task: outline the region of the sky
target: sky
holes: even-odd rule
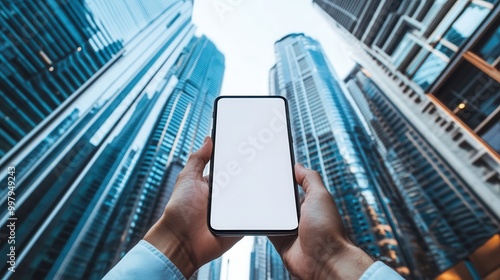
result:
[[[268,74],[271,67],[275,64],[274,51],[274,42],[291,33],[303,33],[319,41],[331,63],[340,78],[344,78],[354,65],[349,48],[334,31],[332,24],[324,15],[318,7],[314,6],[311,0],[194,0],[193,22],[198,27],[196,35],[205,35],[214,42],[217,47],[225,56],[225,62],[226,66],[221,95],[268,95]],[[253,243],[253,237],[245,237],[223,256],[221,279],[249,279],[250,254]]]
[[[226,66],[224,80],[222,87],[222,95],[268,95],[268,74],[271,67],[275,64],[274,53],[274,42],[291,33],[304,33],[318,40],[321,44],[337,73],[341,78],[345,77],[355,64],[349,57],[348,47],[333,30],[331,21],[327,19],[318,7],[314,7],[311,0],[195,0],[194,4],[193,21],[198,28],[197,35],[203,34],[210,38],[225,55]]]

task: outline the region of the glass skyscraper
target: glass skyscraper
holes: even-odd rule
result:
[[[24,137],[1,161],[0,169],[4,175],[8,166],[16,166],[16,218],[20,221],[16,226],[16,272],[12,274],[7,270],[8,264],[2,264],[2,277],[20,279],[100,279],[144,234],[162,212],[172,192],[175,179],[185,163],[189,154],[201,146],[204,137],[209,134],[213,100],[219,95],[225,66],[223,55],[207,37],[194,37],[194,27],[191,21],[192,1],[151,1],[146,4],[141,1],[67,1],[60,4],[62,11],[55,10],[58,16],[71,7],[73,13],[67,14],[68,20],[78,22],[84,33],[95,30],[81,25],[91,19],[89,25],[99,31],[82,38],[82,42],[89,45],[76,50],[75,55],[88,55],[84,49],[104,51],[104,38],[112,38],[118,47],[115,61],[106,68],[98,67],[93,77],[80,76],[79,62],[72,58],[54,65],[51,73],[63,68],[63,64],[75,71],[66,73],[68,79],[82,78],[81,83],[74,83],[65,100],[46,114],[42,123]],[[26,6],[53,5],[53,0],[49,4],[16,2],[16,9],[1,5],[2,16],[13,9],[12,16],[15,20],[23,19]],[[7,255],[10,244],[4,243],[9,215],[5,208],[1,213],[0,254]],[[40,34],[50,34],[52,26],[39,26]],[[23,91],[13,91],[8,97],[23,96]],[[9,109],[33,111],[23,107],[26,103]],[[79,30],[68,25],[69,31],[78,35]],[[56,44],[64,44],[67,38],[56,40]],[[7,188],[1,191],[5,198]]]
[[[168,98],[158,117],[140,158],[126,187],[125,194],[119,203],[121,207],[115,211],[113,222],[109,228],[106,246],[100,249],[103,263],[106,259],[111,262],[118,260],[142,238],[150,227],[160,218],[164,208],[172,193],[177,176],[186,162],[189,154],[201,146],[205,137],[210,133],[211,110],[215,98],[219,95],[224,69],[224,57],[206,37],[192,39],[191,43],[185,48],[170,71],[178,80],[175,88]]]
[[[500,271],[500,263],[491,261],[487,256],[500,251],[497,232],[500,215],[500,158],[499,154],[500,78],[498,67],[500,44],[498,38],[500,6],[498,1],[413,1],[409,0],[393,1],[388,0],[364,1],[313,0],[319,12],[332,22],[335,31],[342,35],[351,47],[353,57],[360,65],[351,74],[347,82],[354,99],[372,127],[387,162],[393,166],[391,172],[407,190],[401,189],[406,206],[417,212],[428,212],[429,216],[416,217],[420,232],[428,230],[434,238],[425,242],[442,244],[428,251],[441,252],[434,269],[439,272],[464,259],[442,276],[468,277],[476,271],[480,277],[495,277]],[[419,226],[430,218],[434,221],[429,228]],[[447,225],[439,225],[440,215]],[[443,241],[456,245],[443,247]],[[470,233],[466,233],[479,225],[484,225]]]
[[[500,6],[498,0],[484,1],[437,1],[387,0],[367,1],[313,0],[319,12],[332,22],[333,29],[343,36],[350,46],[355,60],[372,75],[372,79],[418,131],[441,155],[462,178],[494,213],[500,219],[500,155],[498,150],[500,138],[499,122],[500,110],[500,73],[498,69],[498,50],[500,46],[497,36],[500,16]]]
[[[341,86],[341,82],[327,60],[318,42],[302,34],[290,34],[275,43],[276,65],[270,70],[270,94],[285,96],[289,102],[291,123],[296,161],[320,172],[327,188],[334,198],[349,235],[356,244],[378,259],[382,260],[404,275],[408,275],[407,261],[401,249],[391,209],[387,207],[382,188],[387,184],[387,172],[374,149],[373,145],[365,131],[362,123],[349,103]]]
[[[377,148],[383,159],[395,184],[386,186],[392,207],[398,207],[398,214],[406,218],[397,220],[400,225],[404,222],[415,225],[409,228],[405,226],[401,227],[402,235],[406,242],[406,250],[411,253],[417,278],[433,277],[467,257],[500,230],[500,223],[470,188],[439,154],[415,129],[398,109],[369,77],[370,73],[358,65],[352,71],[346,79],[346,85],[368,126],[377,144]],[[481,267],[481,262],[473,260],[475,267]]]
[[[35,134],[48,125],[51,116],[59,114],[57,108],[70,102],[83,92],[86,87],[123,55],[123,45],[177,1],[142,1],[136,0],[124,2],[120,1],[77,1],[1,1],[0,8],[2,15],[0,19],[0,94],[2,101],[0,105],[0,159],[9,151],[12,156],[17,150],[10,149],[29,133]]]
[[[190,280],[220,280],[221,278],[222,256],[204,265],[197,270],[189,279]]]
[[[249,280],[260,280],[273,279],[288,280],[292,278],[285,268],[281,259],[281,257],[275,249],[271,242],[265,237],[259,236],[254,238],[254,242],[251,253],[250,267],[250,271]]]

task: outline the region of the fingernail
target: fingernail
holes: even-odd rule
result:
[[[204,144],[208,141],[210,137],[208,136],[206,136],[203,143]]]

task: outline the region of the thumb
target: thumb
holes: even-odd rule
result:
[[[303,188],[306,194],[315,193],[320,191],[327,190],[323,183],[321,175],[316,171],[305,168],[302,164],[295,164],[295,174],[297,183]]]
[[[183,171],[188,174],[194,176],[198,176],[202,178],[203,171],[206,165],[209,161],[211,157],[213,145],[211,138],[207,136],[202,146],[195,153],[191,154]]]

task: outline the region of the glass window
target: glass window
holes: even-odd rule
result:
[[[399,66],[404,59],[407,58],[408,54],[412,48],[415,43],[414,42],[411,38],[411,37],[407,32],[396,48],[392,56],[394,66]]]
[[[492,27],[488,33],[487,33],[483,39],[481,39],[476,48],[475,52],[488,63],[491,64],[500,56],[500,25],[497,21],[496,28]]]
[[[453,50],[444,45],[441,42],[436,45],[435,49],[439,51],[448,57],[450,58],[456,53]]]
[[[479,134],[479,136],[483,138],[483,140],[487,143],[498,153],[500,153],[500,116],[498,113],[495,119],[489,122],[492,124],[484,130],[484,132]]]
[[[452,25],[449,30],[445,33],[444,38],[458,47],[474,32],[483,20],[488,14],[490,10],[486,8],[473,3],[471,3],[466,7],[464,11],[457,19]]]
[[[430,53],[426,60],[422,64],[417,71],[413,77],[413,79],[423,90],[427,90],[429,87],[443,70],[446,66],[448,64],[442,59],[432,53]]]
[[[456,71],[452,76],[435,95],[439,100],[473,130],[479,125],[500,106],[500,83],[499,83],[469,63],[464,61],[458,67]]]
[[[411,77],[416,71],[418,67],[427,56],[429,52],[427,50],[423,49],[421,49],[418,54],[407,67],[405,73],[406,76]]]

